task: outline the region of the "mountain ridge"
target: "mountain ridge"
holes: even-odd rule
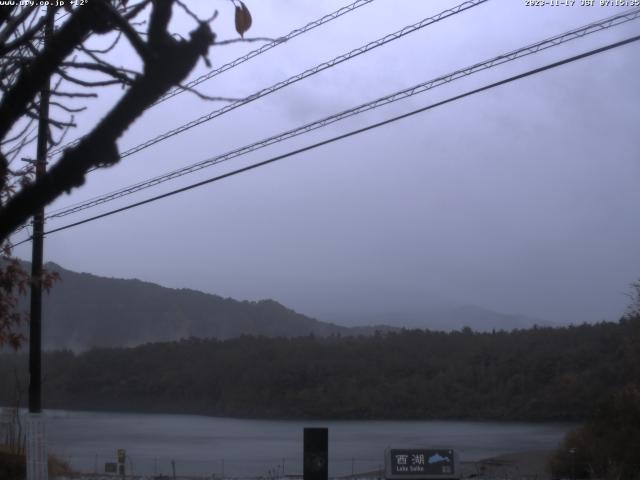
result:
[[[77,273],[50,262],[45,266],[49,271],[58,273],[61,279],[43,299],[43,344],[46,349],[68,348],[74,350],[82,350],[93,347],[133,346],[150,342],[169,341],[192,337],[226,339],[246,334],[285,337],[315,335],[347,334],[350,329],[314,319],[298,313],[271,299],[255,301],[237,300],[186,288],[171,288],[137,279],[108,278],[88,273]]]
[[[331,321],[323,321],[295,311],[272,299],[265,299],[256,301],[235,299],[188,288],[173,288],[142,280],[106,277],[84,272],[75,272],[49,261],[45,268],[59,274],[61,279],[43,298],[43,345],[45,349],[68,349],[79,351],[95,347],[134,346],[147,343],[179,340],[188,337],[227,339],[245,335],[273,337],[328,336],[335,335],[348,336],[367,335],[410,328],[451,331],[467,326],[477,331],[507,330],[549,324],[535,319],[515,321],[527,317],[501,314],[479,307],[467,305],[437,313],[414,315],[414,319],[369,315],[368,322],[348,327]],[[28,311],[28,298],[22,298],[22,308]]]

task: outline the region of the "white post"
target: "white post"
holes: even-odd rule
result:
[[[26,446],[27,470],[27,480],[48,480],[48,459],[46,445],[46,436],[45,419],[43,415],[38,413],[36,414],[32,413],[28,415],[27,426]]]

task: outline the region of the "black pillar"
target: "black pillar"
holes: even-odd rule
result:
[[[304,480],[328,480],[328,428],[304,428],[304,459],[303,472]]]
[[[42,408],[41,391],[41,329],[42,291],[43,236],[44,226],[44,209],[40,208],[35,212],[33,222],[33,231],[30,309],[29,358],[29,413],[40,413]],[[40,93],[39,117],[37,147],[37,156],[35,166],[35,180],[39,180],[45,172],[48,146],[50,82],[48,78]],[[45,46],[49,44],[54,25],[54,12],[51,8],[47,8],[47,17],[44,34],[45,38]]]

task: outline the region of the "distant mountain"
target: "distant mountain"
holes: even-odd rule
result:
[[[465,305],[449,311],[441,317],[443,321],[457,329],[468,326],[477,331],[528,329],[535,325],[540,326],[552,327],[557,325],[552,322],[533,317],[515,314],[508,314],[495,312],[484,308],[472,305]]]
[[[553,326],[548,322],[526,316],[502,314],[475,306],[439,306],[432,311],[422,314],[375,314],[346,317],[333,317],[331,322],[320,321],[292,310],[273,300],[241,301],[187,289],[174,289],[134,279],[109,278],[67,270],[53,263],[48,263],[46,269],[59,274],[61,279],[43,299],[43,344],[46,349],[71,349],[77,351],[95,347],[133,346],[147,343],[177,340],[190,337],[227,339],[245,335],[255,335],[271,337],[298,337],[312,334],[317,336],[342,335],[372,335],[376,332],[398,331],[403,328],[414,328],[445,331],[459,330],[466,326],[478,331],[523,329],[533,326]],[[28,299],[23,298],[23,307],[27,311]]]
[[[61,279],[43,299],[43,344],[46,349],[68,348],[74,350],[81,350],[91,347],[131,346],[152,342],[176,340],[191,337],[227,339],[245,334],[279,337],[292,337],[310,335],[327,336],[333,334],[349,334],[348,328],[316,320],[289,309],[273,300],[241,301],[187,289],[173,289],[142,281],[100,277],[86,273],[78,273],[67,270],[53,263],[48,263],[45,268],[59,273]]]
[[[475,331],[484,332],[489,332],[493,330],[503,330],[526,329],[535,326],[557,326],[556,324],[538,318],[515,314],[508,314],[500,313],[474,305],[463,305],[435,309],[417,313],[396,312],[392,313],[382,313],[345,316],[329,316],[332,322],[359,328],[368,328],[367,325],[378,325],[381,329],[406,328],[413,328],[443,331],[459,330],[465,327],[469,327]]]

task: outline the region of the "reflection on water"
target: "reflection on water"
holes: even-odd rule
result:
[[[233,476],[257,476],[302,473],[302,436],[304,426],[323,426],[329,428],[330,475],[335,476],[377,469],[383,464],[383,452],[387,446],[404,447],[450,446],[459,450],[462,461],[475,460],[509,452],[555,448],[571,424],[546,424],[446,421],[295,421],[251,420],[182,415],[101,413],[69,411],[46,411],[50,449],[79,469],[90,472],[103,472],[105,462],[114,462],[117,448],[127,449],[127,469],[137,474],[172,473],[172,459],[178,475],[199,474]]]

